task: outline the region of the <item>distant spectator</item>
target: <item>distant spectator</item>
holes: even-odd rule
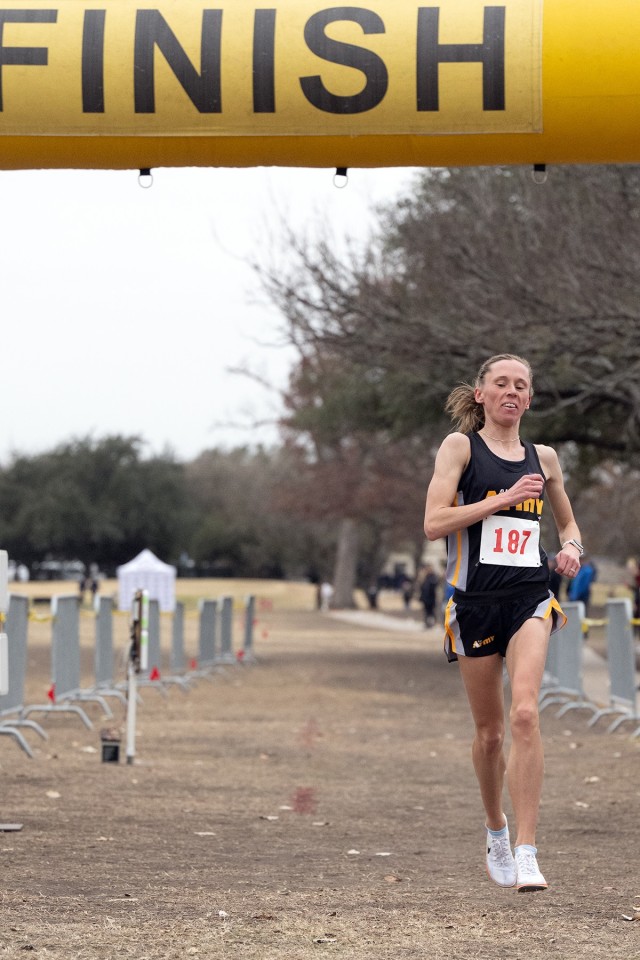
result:
[[[414,586],[413,581],[409,578],[407,578],[403,581],[401,590],[405,609],[406,611],[410,611],[411,601],[414,595]]]
[[[574,579],[570,582],[567,593],[569,600],[582,602],[585,606],[585,611],[589,616],[589,606],[591,598],[591,591],[592,585],[597,577],[597,569],[590,559],[585,554],[582,559],[580,568]]]
[[[627,585],[633,596],[633,616],[634,620],[640,619],[640,567],[637,558],[633,557],[628,560],[626,565],[628,573]],[[638,625],[634,625],[634,632],[637,638],[640,634],[640,630]]]
[[[321,584],[320,588],[321,610],[324,612],[328,611],[330,606],[330,602],[333,596],[334,590],[332,585],[329,582],[325,581]]]
[[[434,569],[431,565],[427,565],[424,570],[420,588],[419,599],[423,606],[425,625],[427,627],[433,626],[435,622],[435,613],[437,594],[437,589],[439,581],[438,577]]]
[[[376,582],[372,582],[367,588],[366,593],[369,604],[370,609],[377,609],[378,593],[378,586]]]

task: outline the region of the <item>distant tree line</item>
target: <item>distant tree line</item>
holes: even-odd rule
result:
[[[46,559],[80,559],[87,567],[93,563],[109,573],[147,547],[166,561],[180,565],[183,571],[260,576],[281,576],[313,562],[299,547],[301,537],[295,529],[286,534],[280,527],[288,518],[274,516],[271,507],[273,489],[281,463],[279,454],[260,451],[207,452],[191,463],[179,463],[171,453],[144,456],[145,443],[140,437],[109,436],[101,439],[76,439],[34,456],[16,454],[0,471],[0,542],[11,558],[30,567]]]
[[[336,545],[336,530],[309,501],[314,499],[298,469],[297,454],[285,445],[271,450],[238,448],[230,451],[208,450],[190,462],[179,462],[171,452],[145,457],[145,444],[141,437],[112,436],[72,440],[35,455],[16,454],[0,470],[0,544],[15,562],[31,568],[45,560],[81,560],[87,568],[93,563],[111,576],[119,564],[125,563],[146,547],[166,561],[177,565],[182,575],[324,578],[331,576]],[[324,503],[328,490],[319,499]]]

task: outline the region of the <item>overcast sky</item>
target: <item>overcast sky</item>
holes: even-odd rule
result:
[[[171,448],[180,459],[190,459],[206,448],[256,442],[273,443],[277,437],[274,426],[253,430],[218,425],[276,418],[279,409],[274,395],[245,378],[227,371],[244,362],[278,386],[284,385],[292,354],[278,345],[281,318],[271,306],[255,302],[262,296],[248,262],[266,241],[268,224],[283,210],[298,225],[324,217],[337,235],[366,235],[375,203],[392,199],[413,176],[412,169],[350,170],[348,187],[339,191],[333,184],[333,170],[257,169],[157,169],[151,189],[140,188],[137,171],[50,171],[0,172],[0,275],[2,287],[2,353],[1,378],[4,409],[0,429],[0,462],[6,463],[12,452],[37,453],[73,437],[140,434],[148,442],[147,453]]]

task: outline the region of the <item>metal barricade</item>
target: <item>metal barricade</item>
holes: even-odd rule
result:
[[[161,673],[160,605],[158,599],[149,599],[148,616],[148,638],[147,669],[139,673],[137,677],[137,687],[150,687],[157,690],[161,695],[166,696],[167,692]]]
[[[606,730],[610,733],[627,720],[640,721],[637,704],[637,688],[634,637],[631,623],[632,615],[631,601],[627,598],[616,598],[607,600],[606,609],[607,630],[606,634],[610,689],[610,703],[608,707],[598,710],[590,720],[590,725],[594,725],[603,716],[618,715]],[[634,732],[633,736],[640,734],[640,729]]]
[[[217,661],[222,664],[227,664],[234,663],[233,644],[233,598],[229,596],[223,596],[220,601],[221,605],[220,628],[220,654]]]
[[[567,617],[567,623],[561,632],[554,636],[551,667],[556,683],[552,686],[548,686],[540,703],[541,711],[553,704],[563,704],[556,716],[561,717],[570,710],[581,709],[597,710],[597,706],[588,699],[584,692],[582,674],[583,648],[584,641],[582,628],[585,612],[584,604],[580,602],[565,602],[562,607]]]
[[[170,661],[170,668],[172,673],[177,674],[183,672],[185,668],[184,637],[184,624],[185,610],[184,603],[178,601],[175,606],[172,625],[172,637]]]
[[[78,715],[90,730],[93,726],[85,711],[76,704],[80,702],[95,702],[99,704],[106,718],[112,718],[113,714],[104,698],[93,691],[81,688],[79,617],[79,597],[75,595],[53,597],[51,607],[53,620],[52,633],[52,658],[51,662],[52,702],[46,705],[29,705],[21,710],[21,717],[27,717],[31,712],[54,713],[70,712]]]
[[[18,728],[27,728],[35,730],[43,739],[47,740],[47,733],[34,721],[23,718],[21,714],[24,707],[24,688],[27,659],[27,639],[29,608],[29,602],[26,596],[10,595],[5,627],[8,640],[8,692],[0,697],[0,734],[12,736],[28,756],[33,757],[33,753],[28,743]]]
[[[246,598],[245,607],[244,632],[242,655],[243,662],[255,662],[255,657],[253,651],[254,625],[255,621],[255,605],[256,603],[255,596],[251,595]]]
[[[172,631],[170,657],[169,664],[170,674],[162,677],[163,684],[177,686],[184,692],[188,692],[190,688],[189,679],[183,675],[185,658],[184,653],[184,603],[176,602],[172,616]]]
[[[149,605],[148,628],[148,673],[153,676],[160,675],[161,670],[160,613],[160,605],[158,600],[149,598]]]
[[[126,698],[122,692],[116,688],[114,676],[113,631],[114,602],[112,597],[106,596],[100,596],[96,598],[95,617],[95,647],[94,662],[96,686],[94,690],[104,697],[113,695],[126,705]]]
[[[217,600],[199,600],[199,631],[198,654],[198,668],[195,674],[205,676],[213,670],[216,664],[217,632],[217,624],[218,604]]]

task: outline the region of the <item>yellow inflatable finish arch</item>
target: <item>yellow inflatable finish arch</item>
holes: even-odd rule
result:
[[[640,162],[640,0],[367,0],[343,7],[319,0],[0,0],[0,168],[151,168],[165,166],[286,166],[351,167],[587,163]]]

